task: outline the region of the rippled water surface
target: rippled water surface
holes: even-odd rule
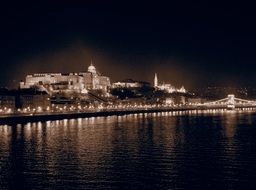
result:
[[[10,126],[4,125],[0,126],[0,189],[137,189],[256,189],[256,113],[234,112],[200,113],[178,113],[144,114],[68,120],[52,121]]]

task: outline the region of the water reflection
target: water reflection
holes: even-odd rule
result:
[[[209,186],[215,189],[233,189],[239,182],[245,187],[254,186],[255,182],[252,178],[256,173],[254,163],[256,143],[255,137],[256,133],[255,125],[256,114],[252,112],[244,112],[236,111],[226,112],[220,110],[188,111],[136,114],[132,115],[101,117],[83,118],[32,123],[14,126],[0,126],[0,167],[1,171],[0,184],[2,188],[13,188],[17,185],[26,189],[148,189],[204,189]]]

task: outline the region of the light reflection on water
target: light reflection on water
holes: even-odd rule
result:
[[[256,168],[254,163],[256,152],[256,114],[252,111],[243,112],[239,111],[208,110],[204,111],[196,111],[149,113],[118,116],[83,118],[32,123],[28,123],[24,125],[9,126],[5,125],[0,126],[0,185],[1,189],[8,189],[17,187],[27,189],[160,189],[241,189],[254,189],[256,184],[254,179]]]

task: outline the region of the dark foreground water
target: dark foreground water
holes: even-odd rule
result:
[[[172,113],[136,115],[54,121],[50,121],[42,123],[29,123],[25,125],[7,126],[0,126],[0,189],[107,189],[215,189],[256,189],[256,113],[230,111],[232,112],[202,113]]]

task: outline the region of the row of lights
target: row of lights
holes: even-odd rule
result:
[[[181,107],[189,106],[204,105],[202,104],[195,103],[185,104],[141,104],[143,103],[136,104],[138,103],[133,104],[127,103],[129,104],[124,104],[118,103],[120,104],[108,105],[100,104],[96,106],[96,105],[91,104],[86,106],[78,105],[77,106],[73,105],[69,106],[65,105],[63,106],[57,105],[47,106],[44,110],[43,107],[39,106],[35,108],[34,107],[32,108],[29,106],[25,108],[21,109],[17,109],[16,111],[13,109],[5,107],[1,109],[0,108],[0,112],[1,114],[20,113],[35,113],[52,112],[79,111],[103,111],[103,110],[107,111],[123,109],[127,110],[142,109],[166,108],[170,108]]]
[[[13,109],[5,107],[2,109],[0,109],[0,113],[2,114],[9,113],[34,113],[51,112],[55,112],[74,111],[96,111],[107,110],[128,109],[128,110],[131,109],[131,110],[136,109],[146,109],[155,108],[166,107],[164,108],[171,107],[178,107],[182,105],[176,105],[156,104],[150,104],[152,105],[144,104],[146,105],[140,104],[135,104],[122,104],[110,105],[106,105],[100,104],[96,106],[91,104],[91,105],[84,106],[80,105],[74,106],[75,105],[67,106],[68,105],[61,106],[57,105],[47,106],[44,110],[42,106],[35,107],[31,107],[29,106],[22,109],[17,109],[16,111]]]

